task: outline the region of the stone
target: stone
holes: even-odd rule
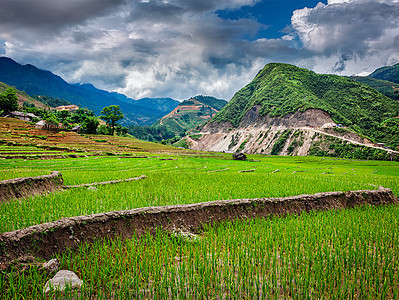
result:
[[[53,278],[47,281],[43,289],[43,294],[47,294],[51,291],[58,291],[62,292],[66,290],[67,288],[72,289],[80,289],[83,284],[83,281],[79,279],[77,275],[73,272],[68,270],[61,270],[57,272]]]
[[[90,191],[97,191],[98,189],[97,188],[93,186],[89,186],[88,189]]]
[[[192,233],[187,230],[181,228],[179,229],[173,228],[172,232],[172,236],[178,239],[180,239],[189,242],[196,242],[200,240],[200,237],[195,234]]]
[[[253,172],[255,172],[255,169],[251,169],[249,170],[245,170],[237,171],[240,173]]]
[[[51,260],[43,264],[42,268],[46,270],[50,273],[53,272],[58,271],[59,267],[60,267],[60,263],[59,263],[58,259],[51,259]]]
[[[232,155],[234,160],[236,160],[245,161],[247,158],[245,154],[243,153],[233,153],[233,155]]]

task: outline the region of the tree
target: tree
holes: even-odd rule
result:
[[[58,119],[62,122],[64,122],[68,117],[69,119],[70,115],[69,111],[65,110],[57,112]]]
[[[16,91],[12,88],[8,88],[7,90],[0,94],[0,110],[2,110],[6,112],[14,111],[18,109],[19,105],[18,104],[18,99],[16,95]]]
[[[111,105],[111,106],[103,108],[101,112],[100,118],[106,122],[108,126],[112,127],[111,128],[112,135],[114,135],[115,128],[116,122],[124,118],[124,116],[120,109],[120,105]]]
[[[95,116],[94,112],[85,108],[80,108],[74,112],[73,113],[71,118],[72,122],[81,124],[82,123],[83,123],[88,116]]]
[[[97,128],[99,124],[99,120],[96,118],[98,117],[90,116],[86,118],[83,123],[83,127],[84,133],[93,134],[97,133]]]

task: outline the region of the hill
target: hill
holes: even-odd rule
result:
[[[218,111],[220,111],[227,103],[227,101],[225,100],[216,98],[212,96],[208,96],[198,95],[192,98],[200,102],[213,108]]]
[[[206,122],[225,105],[227,101],[210,96],[205,96],[199,95],[184,101],[180,103],[180,104],[161,119],[150,126],[129,126],[129,133],[139,139],[151,141],[166,142],[172,144],[179,140],[182,137],[189,131],[197,127],[197,129]],[[143,101],[147,99],[140,99]]]
[[[114,92],[111,92],[111,95],[121,101],[125,102],[144,107],[151,107],[155,109],[159,110],[165,113],[166,114],[170,112],[172,110],[179,105],[180,102],[171,98],[147,98],[149,97],[139,99],[137,100],[127,97],[126,95]]]
[[[376,70],[372,73],[369,76],[369,77],[383,80],[394,82],[399,84],[399,63],[392,66],[388,66],[380,68]]]
[[[0,146],[8,148],[10,150],[0,152],[0,159],[46,159],[100,155],[107,155],[112,156],[117,155],[138,157],[150,155],[149,153],[169,155],[179,153],[185,153],[185,150],[157,143],[152,143],[129,137],[102,135],[93,134],[87,135],[78,134],[74,132],[66,131],[61,132],[38,129],[28,122],[23,121],[11,118],[0,118]]]
[[[5,57],[0,57],[0,81],[13,86],[25,92],[29,95],[44,95],[52,97],[64,99],[82,107],[92,110],[98,115],[104,107],[111,105],[119,105],[125,117],[122,123],[125,125],[134,124],[144,125],[153,123],[158,119],[165,115],[164,111],[152,107],[148,107],[122,101],[113,96],[113,94],[96,88],[90,84],[69,84],[60,77],[48,71],[41,70],[32,65],[21,65],[9,58]]]
[[[224,100],[219,99],[209,96],[197,96],[190,99],[186,100],[182,102],[174,109],[168,114],[163,117],[153,125],[157,126],[161,125],[166,127],[170,131],[174,132],[176,135],[180,133],[185,132],[194,128],[204,123],[212,118],[227,102]]]
[[[397,147],[399,143],[399,138],[392,140],[392,135],[387,135],[386,128],[382,125],[386,119],[393,118],[399,115],[399,103],[383,95],[366,85],[342,76],[317,74],[308,70],[285,64],[273,63],[265,66],[256,76],[253,81],[236,93],[231,100],[202,130],[203,136],[196,140],[188,140],[193,149],[227,151],[245,151],[253,153],[282,154],[294,154],[301,155],[314,154],[321,151],[325,154],[333,154],[333,142],[323,141],[325,137],[332,135],[331,139],[337,138],[341,141],[350,141],[371,146],[373,142],[383,142],[392,147]],[[317,135],[321,135],[318,143],[324,146],[318,148],[314,145]],[[316,150],[311,151],[314,146]]]
[[[50,106],[29,96],[24,92],[20,91],[17,88],[16,90],[16,94],[18,98],[18,105],[22,107],[24,102],[30,103],[35,105],[38,108],[46,109],[50,109]],[[12,86],[6,84],[2,82],[0,82],[0,93],[4,92],[7,89]]]
[[[359,76],[350,76],[351,79],[356,81],[367,85],[373,88],[382,94],[390,98],[395,100],[399,100],[399,84],[397,83],[392,82],[384,80],[369,77]]]
[[[382,121],[389,117],[395,117],[399,115],[399,103],[379,93],[374,89],[345,77],[334,75],[317,74],[309,70],[290,65],[273,63],[267,65],[257,75],[252,82],[235,94],[233,98],[219,114],[215,117],[214,122],[231,122],[233,126],[237,127],[247,112],[255,106],[260,106],[259,116],[283,117],[288,114],[293,114],[298,111],[303,112],[311,108],[319,109],[328,113],[335,123],[339,123],[352,128],[359,133],[372,137],[374,132]]]

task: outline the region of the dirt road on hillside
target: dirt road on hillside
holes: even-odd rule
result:
[[[390,153],[394,153],[398,154],[399,152],[391,149],[386,149],[382,147],[375,146],[371,144],[366,144],[362,143],[352,140],[338,136],[322,131],[312,128],[311,128],[304,127],[299,129],[304,130],[306,130],[311,131],[325,135],[334,137],[342,140],[347,141],[353,144],[355,144],[366,147],[383,150],[388,152]]]

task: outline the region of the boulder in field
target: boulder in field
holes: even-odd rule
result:
[[[46,295],[52,291],[64,292],[68,287],[70,290],[75,289],[80,289],[83,284],[83,281],[79,279],[77,275],[73,272],[68,270],[61,270],[57,272],[53,278],[47,281],[43,289],[43,293]]]
[[[234,160],[238,160],[245,161],[247,158],[245,154],[243,153],[233,153],[233,158]]]

